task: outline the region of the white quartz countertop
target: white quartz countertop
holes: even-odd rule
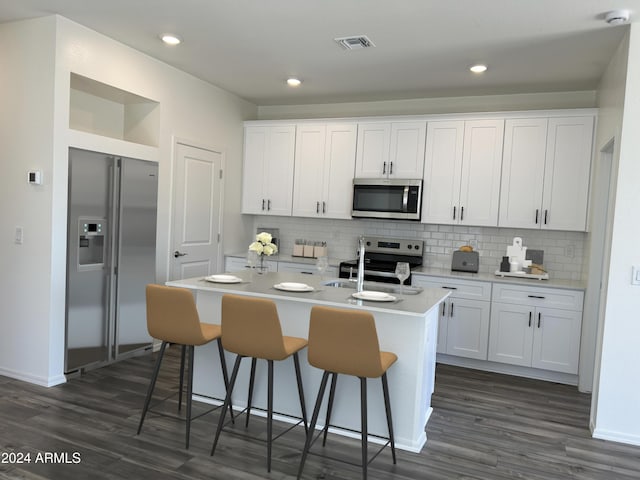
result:
[[[423,317],[426,313],[445,299],[451,293],[437,288],[424,288],[422,292],[413,295],[392,293],[396,300],[382,302],[356,299],[351,296],[355,289],[326,286],[322,284],[335,279],[326,277],[322,281],[318,275],[305,275],[297,273],[283,272],[271,272],[260,274],[244,271],[231,274],[241,279],[241,283],[216,283],[208,281],[201,277],[170,281],[165,284],[201,291],[208,291],[252,296],[326,305],[347,308],[355,308],[375,311],[392,312],[399,315]],[[273,286],[285,282],[305,283],[314,289],[312,291],[294,292],[279,290]]]
[[[485,281],[495,283],[514,284],[527,286],[540,287],[559,288],[577,290],[583,290],[586,288],[584,282],[580,281],[566,280],[551,278],[547,280],[541,280],[529,278],[509,277],[503,277],[490,273],[481,273],[454,272],[449,269],[436,268],[423,266],[412,270],[412,274],[417,275],[423,275],[454,279],[466,280]]]
[[[504,277],[498,276],[493,273],[477,273],[455,272],[448,269],[423,266],[412,269],[412,274],[440,277],[454,279],[484,281],[498,283],[539,287],[559,288],[575,290],[585,290],[586,286],[584,281],[555,279],[552,272],[548,280],[541,280],[529,278],[509,277]],[[284,254],[279,254],[272,257],[267,257],[268,260],[297,263],[306,263],[314,265],[317,260],[313,258],[297,257]],[[341,260],[329,257],[329,266],[338,266]],[[246,253],[239,253],[237,254],[226,254],[226,256],[246,258]]]

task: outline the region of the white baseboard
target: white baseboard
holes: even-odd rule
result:
[[[43,377],[4,368],[0,368],[0,375],[45,387],[52,387],[61,384],[66,383],[66,377],[62,374],[51,377]]]
[[[617,442],[636,446],[640,446],[640,435],[636,434],[631,434],[610,430],[592,427],[592,436],[598,439]]]

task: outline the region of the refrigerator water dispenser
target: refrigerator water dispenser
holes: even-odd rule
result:
[[[78,270],[81,271],[100,269],[104,268],[105,248],[105,235],[106,231],[104,219],[86,219],[80,218],[78,224]]]

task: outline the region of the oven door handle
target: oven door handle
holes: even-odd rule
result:
[[[409,190],[409,186],[405,186],[403,192],[403,197],[402,204],[403,212],[408,212],[408,202]]]

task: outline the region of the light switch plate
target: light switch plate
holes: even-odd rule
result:
[[[15,231],[15,244],[22,245],[23,243],[23,227],[21,226],[16,226]]]
[[[632,266],[632,279],[631,284],[634,285],[640,285],[640,266]]]

